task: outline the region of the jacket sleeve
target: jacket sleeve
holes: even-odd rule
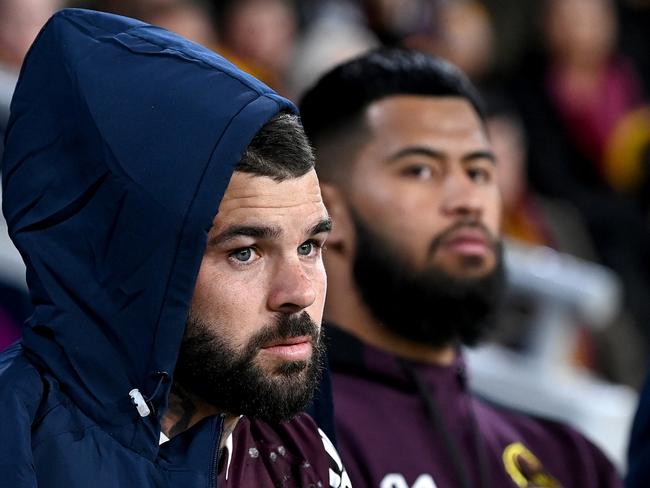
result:
[[[650,475],[650,374],[648,374],[641,396],[631,432],[628,456],[628,471],[626,479],[626,488],[641,488],[647,485]]]
[[[40,375],[21,355],[15,356],[10,350],[0,355],[0,485],[15,488],[34,488],[38,486],[33,460],[31,444],[31,433],[32,423],[40,402],[43,391]]]

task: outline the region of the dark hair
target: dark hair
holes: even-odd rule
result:
[[[299,119],[296,115],[288,113],[280,113],[271,119],[259,130],[250,143],[234,171],[249,173],[259,176],[267,176],[277,181],[281,181],[302,176],[311,170],[314,166],[314,155]]]
[[[456,67],[443,59],[414,50],[382,47],[338,66],[323,76],[303,97],[300,106],[302,123],[309,138],[316,146],[319,158],[319,170],[324,169],[321,165],[329,166],[331,161],[324,161],[321,152],[322,145],[326,145],[334,140],[347,137],[359,123],[366,107],[377,100],[393,95],[421,95],[438,97],[449,96],[457,96],[467,99],[484,122],[485,116],[478,92],[465,75]]]

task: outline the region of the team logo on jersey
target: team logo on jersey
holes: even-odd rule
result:
[[[412,485],[409,485],[403,475],[398,473],[390,473],[385,476],[379,484],[379,488],[437,488],[437,486],[431,475],[427,474],[421,474]]]
[[[518,487],[523,488],[562,488],[561,484],[553,477],[545,471],[545,469],[536,456],[521,443],[512,443],[506,447],[503,453],[502,458],[506,471]]]

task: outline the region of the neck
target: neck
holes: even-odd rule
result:
[[[327,271],[330,281],[324,316],[326,321],[330,321],[367,344],[394,355],[402,358],[426,363],[446,366],[452,364],[457,354],[455,346],[451,345],[436,348],[411,340],[401,337],[385,327],[377,320],[363,301],[354,281],[350,270],[330,258]]]
[[[222,413],[215,407],[210,405],[183,389],[178,383],[174,383],[169,398],[169,406],[161,421],[161,428],[163,433],[170,439],[187,430],[199,422],[204,418]],[[225,413],[223,433],[221,437],[220,448],[223,448],[226,440],[236,426],[239,416]]]

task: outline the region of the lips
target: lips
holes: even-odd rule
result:
[[[295,336],[297,337],[280,338],[270,342],[263,346],[263,349],[266,349],[274,347],[284,346],[288,346],[305,343],[306,342],[311,342],[311,336]]]
[[[486,235],[485,231],[480,228],[463,227],[449,234],[442,243],[444,247],[460,254],[469,255],[484,255],[491,251],[492,247],[491,239]]]
[[[277,359],[284,362],[293,361],[306,361],[310,359],[312,354],[312,340],[311,336],[296,336],[298,337],[283,338],[273,341],[262,347],[260,351]]]

